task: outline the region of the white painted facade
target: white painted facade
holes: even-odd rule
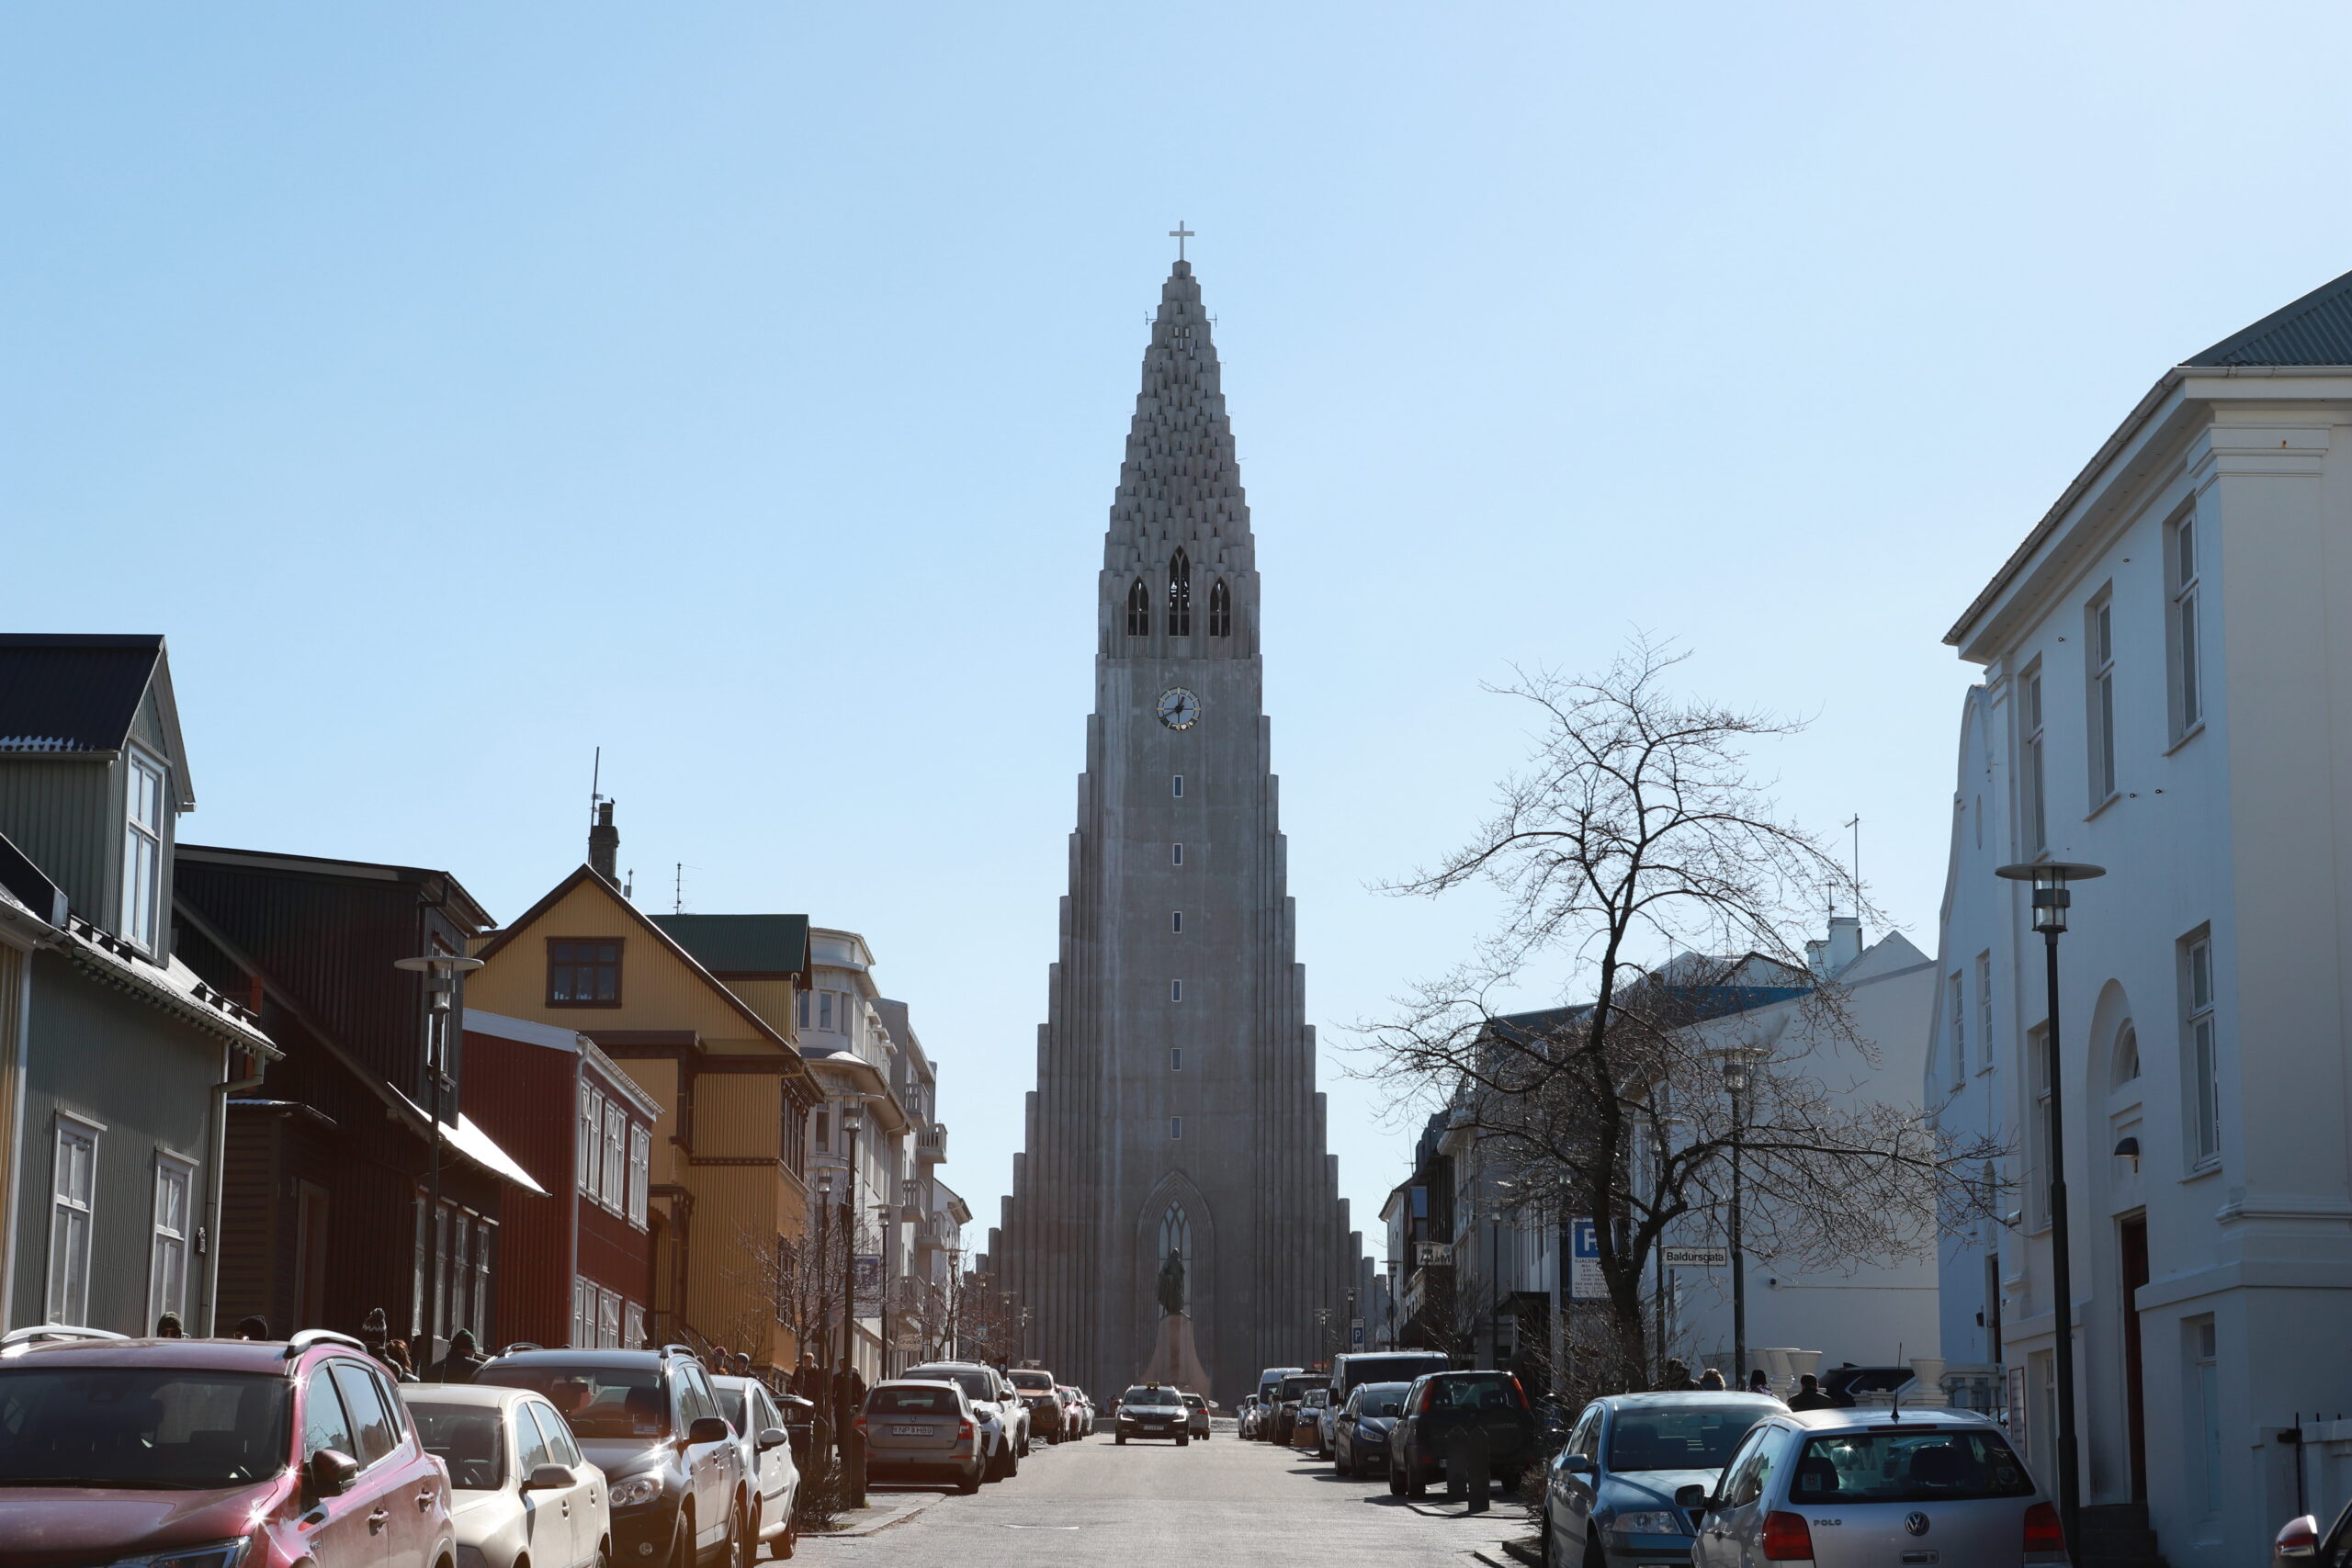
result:
[[[2352,816],[2352,367],[2275,363],[2302,356],[2344,358],[2345,279],[2165,376],[1950,634],[1986,677],[1963,703],[1950,876],[1940,925],[1936,1041],[1924,1079],[1949,1127],[2005,1135],[2007,1224],[1978,1226],[1947,1243],[1942,1268],[1944,1350],[1957,1382],[2024,1396],[2011,1420],[2046,1479],[2052,1450],[2051,1252],[2038,1063],[2045,1019],[2043,954],[2020,885],[1995,881],[1994,866],[2047,856],[2105,865],[2106,878],[2078,886],[2062,955],[2060,1078],[2072,1243],[2083,1496],[2086,1506],[2145,1499],[2165,1557],[2177,1567],[2251,1562],[2294,1507],[2292,1450],[2277,1438],[2298,1412],[2351,1410],[2352,1079],[2346,1067],[2352,1013],[2352,861],[2337,847]],[[2125,1290],[2133,1234],[2144,1224],[2148,1282]],[[2134,1319],[2141,1350],[2136,1423],[2126,1364]]]

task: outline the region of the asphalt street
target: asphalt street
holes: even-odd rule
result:
[[[892,1568],[1038,1568],[1057,1564],[1159,1568],[1170,1564],[1272,1565],[1326,1564],[1474,1565],[1510,1563],[1499,1542],[1531,1532],[1517,1506],[1496,1494],[1491,1512],[1473,1517],[1437,1495],[1418,1504],[1389,1496],[1385,1483],[1340,1479],[1328,1463],[1236,1438],[1229,1424],[1221,1424],[1214,1439],[1180,1450],[1163,1442],[1116,1446],[1107,1432],[1084,1441],[1036,1449],[1017,1476],[969,1496],[944,1495],[912,1517],[871,1535],[848,1540],[804,1536],[797,1559],[816,1565],[888,1564]]]

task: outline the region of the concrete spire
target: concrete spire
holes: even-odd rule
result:
[[[1250,569],[1250,522],[1221,385],[1221,370],[1199,284],[1189,262],[1179,260],[1165,282],[1142,365],[1142,378],[1110,520],[1104,567],[1114,571],[1158,566],[1179,545],[1199,560],[1201,545],[1212,543],[1227,552],[1228,570]]]

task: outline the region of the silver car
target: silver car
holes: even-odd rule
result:
[[[904,1379],[878,1382],[870,1392],[858,1423],[865,1435],[868,1477],[875,1481],[951,1479],[963,1495],[978,1492],[986,1471],[985,1443],[973,1410],[961,1386],[955,1382]]]
[[[1023,1447],[1020,1435],[1026,1423],[1025,1408],[994,1368],[978,1363],[941,1361],[909,1369],[902,1376],[910,1380],[949,1380],[963,1389],[983,1428],[986,1481],[1001,1481],[1017,1474]]]
[[[613,1546],[605,1474],[582,1456],[564,1418],[544,1398],[523,1389],[475,1384],[403,1384],[401,1392],[426,1450],[446,1464],[451,1479],[451,1507],[460,1561],[488,1568],[505,1568],[523,1561],[548,1568],[607,1562]]]
[[[1771,1415],[1747,1432],[1709,1493],[1699,1484],[1681,1487],[1676,1501],[1694,1517],[1694,1568],[1758,1568],[1770,1562],[1809,1562],[1818,1568],[1876,1568],[1903,1563],[1938,1563],[1949,1568],[1997,1568],[2067,1563],[2058,1515],[1996,1425],[1973,1413],[1939,1409],[1892,1411],[1861,1407]]]
[[[764,1386],[752,1378],[719,1375],[710,1380],[722,1414],[736,1429],[747,1480],[754,1558],[759,1544],[769,1545],[775,1559],[794,1556],[797,1540],[791,1527],[800,1479],[782,1413]]]

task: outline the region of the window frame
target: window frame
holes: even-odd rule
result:
[[[2171,667],[2170,716],[2173,739],[2177,745],[2204,727],[2205,708],[2202,699],[2201,615],[2202,558],[2205,545],[2199,536],[2196,509],[2192,506],[2167,525],[2165,545],[2168,660]]]
[[[1191,569],[1187,553],[1180,547],[1172,554],[1168,570],[1167,608],[1167,635],[1171,637],[1192,636]]]
[[[2188,1140],[2188,1165],[2193,1174],[2220,1168],[2222,1139],[2217,998],[2210,928],[2200,928],[2181,940],[2179,981],[2182,1001],[2183,1060],[2190,1077],[2183,1106],[2191,1117]]]
[[[139,746],[125,747],[124,825],[121,907],[118,922],[119,935],[150,957],[161,957],[164,892],[163,882],[170,809],[170,773],[167,765]],[[141,821],[141,804],[153,805],[153,821]]]
[[[1956,1089],[1964,1083],[1967,1074],[1966,1026],[1967,1002],[1964,971],[1956,970],[1948,977],[1949,1027],[1951,1063],[1951,1082]]]
[[[1979,1055],[1979,1074],[1991,1070],[1994,1065],[1992,1049],[1994,1016],[1992,995],[1992,953],[1987,950],[1977,954],[1975,964],[1978,987]]]
[[[627,1194],[627,1218],[632,1225],[640,1230],[650,1229],[650,1176],[652,1130],[645,1123],[631,1118],[628,1124],[628,1167]]]
[[[589,936],[552,936],[546,938],[546,1005],[551,1008],[616,1010],[625,1005],[626,938],[619,936],[593,935]],[[560,947],[608,947],[612,950],[610,964],[612,988],[610,998],[600,996],[580,1000],[557,996],[557,977],[560,967],[575,976],[583,966],[577,959],[560,964],[557,954]],[[599,972],[607,965],[600,959],[584,966]]]
[[[2114,603],[2111,586],[2103,587],[2086,606],[2086,754],[2090,810],[2095,812],[2120,794],[2115,687]]]
[[[1209,600],[1207,635],[1213,637],[1229,637],[1231,634],[1231,595],[1226,580],[1219,576],[1212,584]]]
[[[2046,714],[2041,662],[2037,660],[2019,675],[2019,709],[2017,718],[2019,739],[2018,784],[2020,795],[2019,828],[2027,858],[2037,858],[2047,852],[2049,843],[2047,812]]]
[[[1144,579],[1139,576],[1132,581],[1127,596],[1126,610],[1126,635],[1131,637],[1149,636],[1151,617],[1150,593]]]
[[[604,1138],[601,1153],[604,1160],[597,1194],[601,1205],[615,1215],[626,1213],[628,1176],[628,1162],[629,1116],[625,1104],[616,1098],[606,1098],[603,1129]]]
[[[154,1152],[153,1203],[151,1209],[150,1269],[147,1320],[150,1325],[158,1323],[165,1311],[187,1317],[187,1278],[193,1249],[197,1162],[158,1145]],[[166,1230],[162,1211],[167,1184],[175,1176],[182,1186],[182,1225],[176,1234]],[[166,1300],[163,1288],[163,1263],[166,1246],[177,1247],[178,1288],[175,1298]]]
[[[98,1157],[106,1128],[100,1123],[61,1108],[55,1112],[51,1141],[52,1152],[51,1192],[44,1295],[51,1322],[75,1324],[87,1323],[96,1224]],[[68,1303],[60,1295],[67,1281],[60,1279],[60,1212],[81,1216],[79,1302]],[[87,1196],[74,1201],[60,1190],[63,1154],[70,1141],[87,1146],[89,1188]]]

